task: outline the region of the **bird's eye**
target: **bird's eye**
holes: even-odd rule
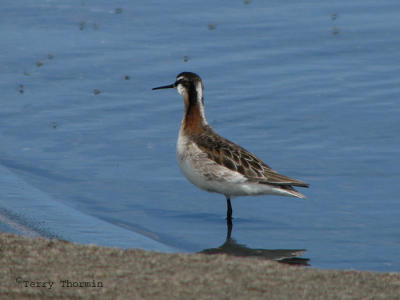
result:
[[[184,79],[180,78],[181,79],[176,80],[175,85],[182,84],[184,83]]]
[[[176,78],[176,84],[180,84],[178,83],[182,84],[186,82],[187,81],[185,77],[181,76],[180,76]]]

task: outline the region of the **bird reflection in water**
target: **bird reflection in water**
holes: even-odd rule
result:
[[[209,254],[225,254],[233,256],[244,257],[253,257],[261,259],[272,260],[282,263],[293,265],[309,266],[309,259],[300,257],[306,250],[304,249],[276,249],[272,250],[264,249],[253,249],[249,248],[244,245],[237,243],[231,236],[233,225],[231,219],[227,219],[227,234],[225,243],[220,246],[216,248],[206,249],[198,253]]]

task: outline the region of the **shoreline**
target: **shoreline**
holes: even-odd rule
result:
[[[400,299],[400,273],[385,273],[349,270],[321,270],[299,266],[292,266],[258,258],[247,258],[219,255],[164,253],[133,249],[110,248],[93,245],[81,245],[61,240],[40,238],[31,238],[0,232],[0,299],[164,299],[227,299],[335,299],[342,298],[361,299]]]

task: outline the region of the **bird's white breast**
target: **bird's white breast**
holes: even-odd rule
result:
[[[205,165],[201,166],[201,161],[206,161],[206,155],[191,141],[184,135],[180,133],[178,138],[177,145],[177,159],[181,170],[187,179],[192,183],[202,189],[206,189],[207,191],[207,186],[204,171]]]

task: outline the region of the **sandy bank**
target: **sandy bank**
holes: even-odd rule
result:
[[[8,234],[0,234],[0,299],[229,299],[400,299],[400,273],[384,273],[351,271],[321,270],[296,266],[291,266],[254,258],[240,258],[223,255],[181,254],[169,254],[135,250],[79,245],[63,241],[38,238],[34,239]]]

